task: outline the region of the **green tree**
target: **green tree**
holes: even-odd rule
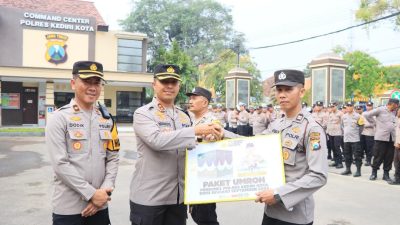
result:
[[[346,71],[346,98],[350,98],[353,94],[355,98],[356,97],[366,97],[373,96],[375,87],[382,83],[381,75],[381,68],[380,63],[378,60],[364,52],[360,51],[355,51],[348,53],[344,54],[344,59],[349,65]]]
[[[383,82],[388,84],[392,84],[393,86],[393,88],[400,89],[400,65],[396,65],[398,66],[389,66],[383,67]]]
[[[356,18],[362,21],[363,21],[367,22],[380,17],[384,15],[389,14],[400,11],[400,1],[398,0],[360,0],[360,4],[359,8],[356,12]],[[400,24],[400,15],[399,15],[394,19],[395,27],[399,28]]]
[[[213,88],[215,92],[221,93],[222,99],[220,100],[224,102],[226,93],[224,76],[233,68],[237,67],[237,55],[232,49],[228,49],[219,55],[217,60],[211,63],[203,65],[200,70],[200,86],[202,82],[205,86],[209,88]],[[263,96],[263,92],[260,72],[257,68],[255,63],[251,59],[248,55],[243,55],[239,57],[240,67],[245,69],[252,75],[252,79],[250,85],[250,96],[255,98],[257,104],[262,102]]]
[[[213,0],[133,0],[134,8],[128,17],[120,23],[125,30],[135,32],[141,32],[147,34],[152,40],[149,44],[149,52],[153,57],[156,53],[158,48],[165,46],[168,50],[172,45],[175,40],[183,50],[184,48],[186,52],[192,58],[196,65],[214,60],[221,50],[229,46],[231,41],[236,36],[232,29],[233,25],[232,17],[230,14],[230,9]]]
[[[172,41],[172,47],[170,50],[166,50],[164,47],[160,47],[157,51],[154,60],[150,66],[151,71],[154,67],[159,64],[174,64],[179,66],[181,71],[180,75],[182,80],[181,85],[181,90],[178,95],[176,99],[176,103],[181,104],[187,102],[187,98],[185,94],[186,93],[194,88],[196,84],[196,80],[198,76],[198,70],[189,56],[181,49],[176,41]]]

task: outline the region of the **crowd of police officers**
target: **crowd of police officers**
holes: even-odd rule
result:
[[[383,179],[392,185],[400,185],[400,170],[399,166],[400,146],[400,121],[399,100],[393,98],[388,100],[387,104],[374,108],[374,103],[370,101],[366,103],[355,105],[353,101],[346,102],[340,106],[338,102],[331,102],[325,107],[323,101],[318,101],[309,109],[314,119],[322,126],[327,135],[328,157],[332,162],[328,166],[340,169],[344,168],[342,175],[352,175],[360,178],[362,165],[372,167],[372,173],[369,180],[377,180],[377,172],[383,162]],[[212,108],[215,117],[224,123],[226,129],[243,136],[251,136],[259,134],[268,127],[269,124],[277,118],[281,113],[277,112],[272,105],[252,107],[251,105],[247,110],[245,104],[239,103],[236,109],[222,109],[222,105],[218,104]],[[394,179],[390,178],[389,173],[392,167],[394,163],[395,171],[395,175]],[[356,166],[353,174],[352,172],[352,165]],[[307,104],[303,102],[303,107],[307,109]]]

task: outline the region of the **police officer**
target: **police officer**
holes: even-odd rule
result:
[[[191,92],[186,94],[189,98],[189,102],[188,109],[192,116],[193,126],[204,124],[214,123],[221,124],[220,120],[215,117],[212,112],[208,111],[208,105],[211,99],[211,92],[201,87],[195,87]],[[197,224],[202,225],[218,225],[219,223],[217,219],[216,208],[216,203],[207,203],[209,204],[192,205],[190,210],[192,218]]]
[[[216,106],[216,109],[214,113],[213,111],[213,116],[217,119],[218,119],[225,129],[228,127],[227,124],[226,118],[226,114],[223,110],[222,112],[222,106],[219,102]]]
[[[269,112],[270,122],[273,122],[276,118],[277,120],[277,113],[274,109],[273,105],[272,104],[268,104],[267,107],[267,111]]]
[[[301,107],[301,99],[304,95],[305,91],[304,86],[304,73],[296,70],[279,70],[274,73],[275,84],[276,88],[276,99],[278,100],[281,110],[285,113],[283,117],[275,120],[269,127],[265,133],[282,133],[282,148],[283,154],[286,184],[274,190],[270,189],[257,193],[257,202],[262,202],[266,203],[262,225],[273,225],[312,224],[314,219],[314,202],[312,194],[327,183],[327,179],[328,167],[327,156],[326,135],[323,129],[314,119],[309,112]]]
[[[185,150],[194,148],[198,136],[208,135],[212,135],[218,139],[222,138],[223,132],[219,124],[203,124],[193,127],[192,126],[189,116],[174,105],[175,99],[179,91],[181,78],[179,67],[169,64],[160,64],[155,67],[153,86],[155,96],[152,102],[146,105],[141,107],[135,111],[133,127],[135,131],[137,143],[137,149],[139,157],[136,164],[130,188],[130,208],[131,206],[130,218],[132,225],[181,225],[186,224],[187,213],[187,209],[183,202],[183,193],[185,154]]]
[[[343,140],[343,136],[342,121],[343,113],[337,109],[336,103],[331,103],[330,108],[331,112],[330,112],[327,124],[327,133],[329,137],[330,142],[332,151],[333,151],[333,158],[334,162],[329,166],[333,166],[339,169],[339,168],[343,168],[342,159],[342,152],[341,147]]]
[[[72,90],[75,92],[75,96],[68,105],[59,108],[48,122],[46,128],[46,146],[50,154],[51,162],[55,173],[53,201],[53,225],[60,225],[79,224],[84,225],[109,225],[110,221],[107,205],[114,187],[117,174],[119,160],[118,156],[119,144],[118,136],[115,124],[109,114],[102,107],[94,105],[100,95],[104,82],[103,65],[97,62],[87,61],[79,61],[74,63],[72,72],[73,78],[70,82]]]
[[[372,123],[375,115],[376,126],[376,130],[374,138],[375,142],[374,144],[373,151],[374,156],[372,166],[372,173],[369,180],[376,180],[377,176],[377,171],[382,163],[383,161],[383,168],[384,172],[383,179],[391,183],[391,179],[389,175],[390,169],[391,171],[394,154],[395,127],[395,114],[399,106],[399,99],[390,98],[386,106],[382,106],[369,111],[364,114],[365,119]]]
[[[237,134],[241,135],[242,136],[250,136],[248,132],[249,130],[249,118],[250,116],[246,109],[246,104],[244,103],[239,103],[239,113],[237,121]]]
[[[366,106],[367,111],[362,113],[362,117],[364,118],[364,124],[363,129],[361,135],[361,139],[364,143],[364,149],[366,157],[366,161],[364,165],[367,166],[371,166],[372,155],[372,151],[374,143],[375,125],[375,119],[373,116],[370,121],[366,120],[364,115],[366,114],[364,113],[371,111],[373,108],[373,102],[368,102],[367,101]]]
[[[355,164],[357,169],[353,176],[357,177],[361,176],[362,152],[360,141],[360,132],[364,124],[363,120],[360,115],[354,111],[353,103],[351,101],[346,103],[346,107],[347,113],[343,115],[342,121],[344,140],[344,149],[343,153],[345,157],[345,163],[346,167],[345,171],[340,174],[345,175],[351,175],[351,165],[353,162],[353,157],[354,155]]]
[[[318,122],[326,131],[328,116],[327,118],[327,114],[322,110],[323,108],[323,102],[321,101],[316,101],[313,113],[312,114],[312,115],[316,122]]]
[[[394,144],[395,148],[394,153],[394,164],[395,170],[394,179],[393,181],[389,181],[387,182],[391,185],[400,185],[400,110],[397,111],[396,126],[395,130],[396,134],[396,138]]]
[[[253,135],[257,135],[262,133],[263,131],[267,129],[270,122],[269,119],[268,115],[262,111],[262,106],[259,106],[252,116],[253,126]]]

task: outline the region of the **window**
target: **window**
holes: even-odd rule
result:
[[[133,72],[139,72],[143,71],[142,66],[142,61],[143,57],[142,50],[142,41],[130,39],[118,39],[118,71]]]
[[[331,74],[331,101],[342,102],[344,102],[344,70],[342,69],[332,69]]]
[[[226,80],[226,107],[229,108],[235,108],[235,85],[234,87],[235,81],[233,80]]]
[[[141,92],[118,91],[117,91],[117,105],[116,112],[117,122],[129,122],[129,123],[133,122],[133,115],[135,110],[141,106]]]
[[[237,87],[238,95],[238,103],[245,103],[248,107],[249,103],[249,80],[238,79],[238,89]]]
[[[321,101],[325,102],[326,98],[326,69],[315,69],[314,71],[313,69],[312,80],[312,102]]]

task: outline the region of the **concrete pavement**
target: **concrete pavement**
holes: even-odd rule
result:
[[[0,196],[0,224],[9,225],[42,225],[51,224],[51,216],[52,170],[44,143],[44,137],[15,137],[11,138],[0,137],[0,182],[2,189]],[[328,184],[315,194],[316,204],[314,225],[399,225],[398,210],[400,208],[400,186],[391,186],[382,181],[382,171],[378,171],[379,180],[373,181],[368,180],[371,171],[370,167],[362,167],[362,177],[357,178],[339,175],[342,170],[330,168]],[[124,225],[129,224],[129,187],[136,157],[135,138],[127,126],[126,132],[120,132],[121,140],[120,165],[116,188],[112,196],[112,200],[110,204],[110,217],[113,225]],[[244,202],[224,203],[217,203],[217,211],[221,225],[261,224],[263,205],[249,201]],[[189,217],[188,224],[195,225]]]

